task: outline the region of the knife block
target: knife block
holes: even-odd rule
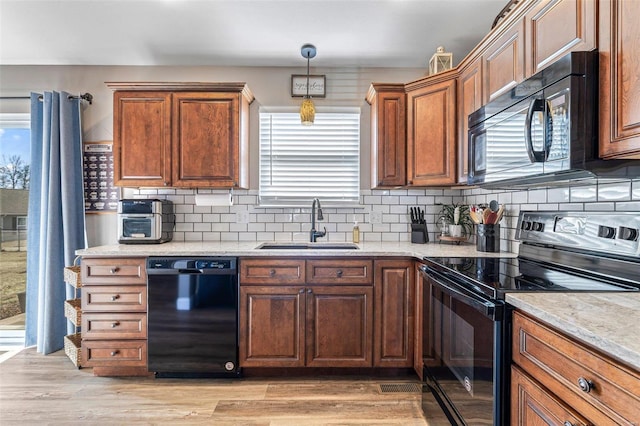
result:
[[[418,244],[424,244],[429,242],[429,239],[427,229],[427,224],[411,224],[411,242]]]

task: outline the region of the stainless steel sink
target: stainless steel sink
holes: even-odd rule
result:
[[[359,249],[358,245],[351,243],[306,243],[284,242],[280,243],[276,242],[277,243],[264,243],[256,247],[256,249],[295,250],[319,249],[330,250],[354,250]]]

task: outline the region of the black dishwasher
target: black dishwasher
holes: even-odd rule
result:
[[[236,257],[155,257],[148,259],[147,269],[148,279],[148,370],[155,373],[157,377],[237,377],[241,374],[238,365],[238,308],[239,292]]]

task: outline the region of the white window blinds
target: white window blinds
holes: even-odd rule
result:
[[[298,112],[260,112],[260,205],[280,205],[307,206],[315,196],[326,205],[351,205],[359,203],[359,162],[360,116],[359,112],[338,112],[316,113],[314,125],[310,126],[302,126]]]

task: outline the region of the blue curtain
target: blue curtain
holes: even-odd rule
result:
[[[64,317],[64,300],[73,297],[73,289],[63,281],[63,268],[73,264],[75,250],[86,247],[82,169],[82,140],[80,99],[71,98],[67,92],[46,92],[41,95],[31,93],[31,177],[29,194],[27,272],[27,297],[25,335],[25,344],[29,346],[36,345],[38,352],[46,354],[62,349],[64,342],[63,337],[74,330]]]

